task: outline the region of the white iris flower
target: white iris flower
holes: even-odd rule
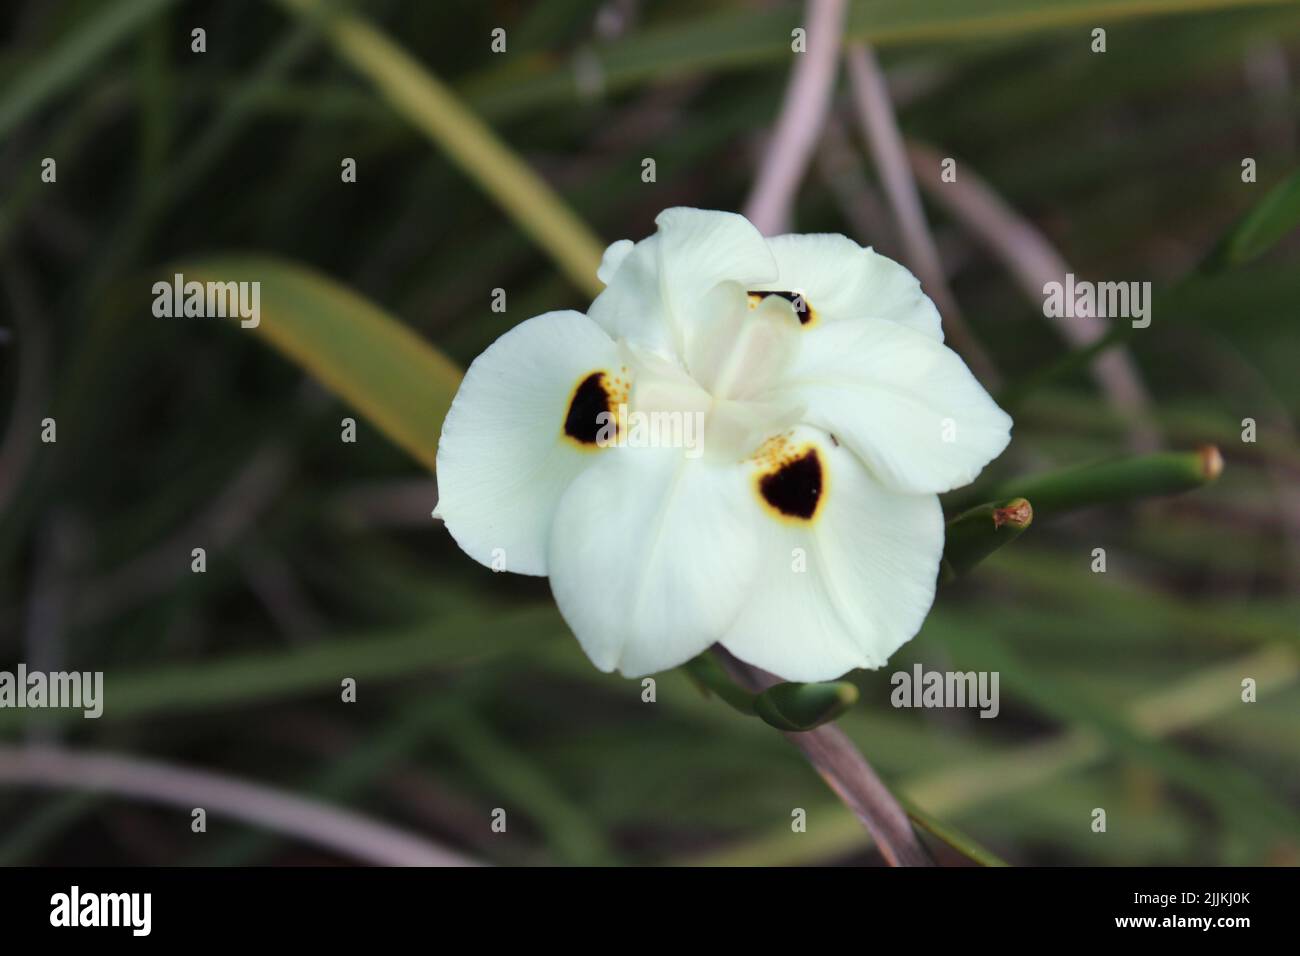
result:
[[[597,273],[606,286],[586,314],[563,310],[531,318],[505,334],[471,364],[444,424],[437,455],[438,515],[465,553],[486,565],[549,578],[559,609],[596,667],[636,677],[680,665],[717,641],[740,659],[790,681],[827,680],[856,667],[877,668],[918,631],[933,601],[945,532],[937,494],[967,484],[1008,445],[1011,422],[942,339],[939,313],[907,269],[841,235],[764,236],[735,213],[674,208],[659,215],[655,236],[611,244]],[[702,442],[629,440],[626,432],[653,415],[688,426],[660,431],[681,439],[699,422]]]

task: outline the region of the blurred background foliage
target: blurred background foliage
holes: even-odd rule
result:
[[[680,672],[660,675],[656,704],[642,704],[640,683],[596,673],[556,615],[544,581],[494,574],[465,558],[429,513],[437,494],[427,464],[456,372],[504,330],[536,313],[590,302],[580,270],[590,244],[649,234],[662,207],[740,208],[782,100],[799,3],[602,0],[375,2],[334,5],[361,18],[339,24],[311,0],[69,0],[4,4],[0,61],[0,666],[106,671],[106,711],[98,722],[0,710],[0,736],[135,754],[255,780],[366,814],[492,863],[830,863],[879,860],[860,827],[778,733],[707,698]],[[1227,463],[1221,481],[1192,495],[1093,509],[1038,525],[941,595],[923,632],[880,672],[856,675],[862,700],[840,721],[896,792],[1017,864],[1295,864],[1300,854],[1300,602],[1298,257],[1294,236],[1251,263],[1195,274],[1226,230],[1296,169],[1300,10],[1295,4],[1065,0],[857,0],[847,32],[877,45],[904,133],[976,174],[1047,237],[1079,276],[1155,283],[1154,324],[1129,338],[1163,445],[1219,444]],[[319,863],[345,859],[214,815],[203,838],[190,833],[188,814],[115,797],[8,787],[0,791],[0,861],[7,863]],[[232,321],[153,318],[151,284],[183,270],[263,277],[268,337],[333,322],[334,363],[361,369],[383,396],[359,420],[356,444],[340,442],[340,419],[355,410]],[[938,206],[927,208],[955,296],[1008,383],[1026,382],[1069,350],[977,235]],[[1076,370],[1019,393],[1014,444],[989,481],[1125,452],[1134,424]],[[841,77],[828,135],[796,201],[796,231],[838,231],[903,256]],[[888,674],[912,666],[1001,670],[1002,715],[891,709]],[[388,374],[366,362],[370,321],[388,314],[450,359]],[[392,411],[412,424],[395,445],[374,424]],[[508,836],[489,831],[493,807],[509,810]],[[57,418],[57,445],[39,442],[39,421]],[[340,703],[339,681],[358,679],[357,703]],[[1242,678],[1259,681],[1258,703],[1240,703]],[[207,573],[190,573],[191,548],[207,548]],[[791,833],[793,807],[808,809],[808,833]],[[1108,29],[1106,54],[1089,51],[1094,26]],[[357,183],[340,182],[341,158],[357,159]],[[508,53],[489,51],[493,28],[507,29]],[[45,156],[57,158],[57,184],[39,181]],[[1090,831],[1092,808],[1107,809],[1108,833]],[[373,28],[407,59],[366,44]],[[1259,183],[1242,183],[1242,158],[1256,159]],[[190,52],[192,28],[207,30],[207,52]],[[641,181],[642,158],[657,160],[657,182]],[[1258,442],[1240,440],[1245,417],[1258,421]],[[1107,549],[1107,573],[1090,571],[1096,547]],[[509,295],[505,315],[489,308],[496,287]]]

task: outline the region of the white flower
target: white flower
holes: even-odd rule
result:
[[[939,315],[912,275],[898,264],[839,235],[790,235],[767,239],[738,214],[676,208],[657,217],[658,233],[640,242],[618,241],[607,249],[598,274],[606,286],[587,314],[548,312],[511,329],[471,364],[446,420],[437,454],[438,513],[459,545],[479,563],[548,577],[559,609],[596,667],[635,676],[674,667],[718,641],[736,656],[790,681],[825,680],[856,667],[876,668],[919,630],[933,599],[945,531],[937,493],[969,483],[1008,444],[1011,422],[942,340]],[[704,421],[703,451],[599,441],[599,426],[622,406],[635,413],[674,412]]]

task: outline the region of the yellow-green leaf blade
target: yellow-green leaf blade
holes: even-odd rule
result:
[[[454,93],[400,46],[360,16],[338,12],[318,0],[280,0],[286,7],[318,24],[340,57],[365,78],[395,111],[439,147],[473,179],[551,256],[576,286],[594,296],[603,288],[596,276],[604,245],[538,174],[502,142],[489,127],[461,103]]]
[[[243,330],[234,318],[229,320],[237,333],[259,335],[335,393],[393,441],[432,471],[442,422],[462,376],[453,362],[393,317],[336,281],[301,265],[266,257],[224,257],[181,263],[171,271],[183,274],[186,282],[260,282],[260,319],[257,325]]]

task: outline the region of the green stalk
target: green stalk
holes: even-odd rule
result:
[[[950,520],[947,525],[944,552],[940,570],[940,583],[948,583],[971,569],[995,551],[1016,538],[1031,525],[1035,510],[1023,496],[1009,499],[979,505]]]
[[[683,664],[683,670],[705,694],[713,693],[734,709],[747,716],[757,716],[772,727],[789,732],[805,732],[835,720],[858,700],[857,686],[845,681],[806,683],[781,682],[755,694],[748,691],[734,681],[714,654],[707,652]]]
[[[708,651],[687,662],[682,668],[685,672],[706,695],[715,694],[735,710],[748,716],[754,716],[754,695],[744,690],[734,683],[716,658]]]
[[[1069,510],[1145,497],[1174,494],[1200,487],[1218,478],[1223,468],[1223,459],[1216,446],[1204,445],[1193,451],[1159,453],[1085,465],[1037,476],[1015,478],[998,485],[990,496],[995,499],[1019,495],[1032,501],[1034,511],[1040,518],[1052,517]]]

